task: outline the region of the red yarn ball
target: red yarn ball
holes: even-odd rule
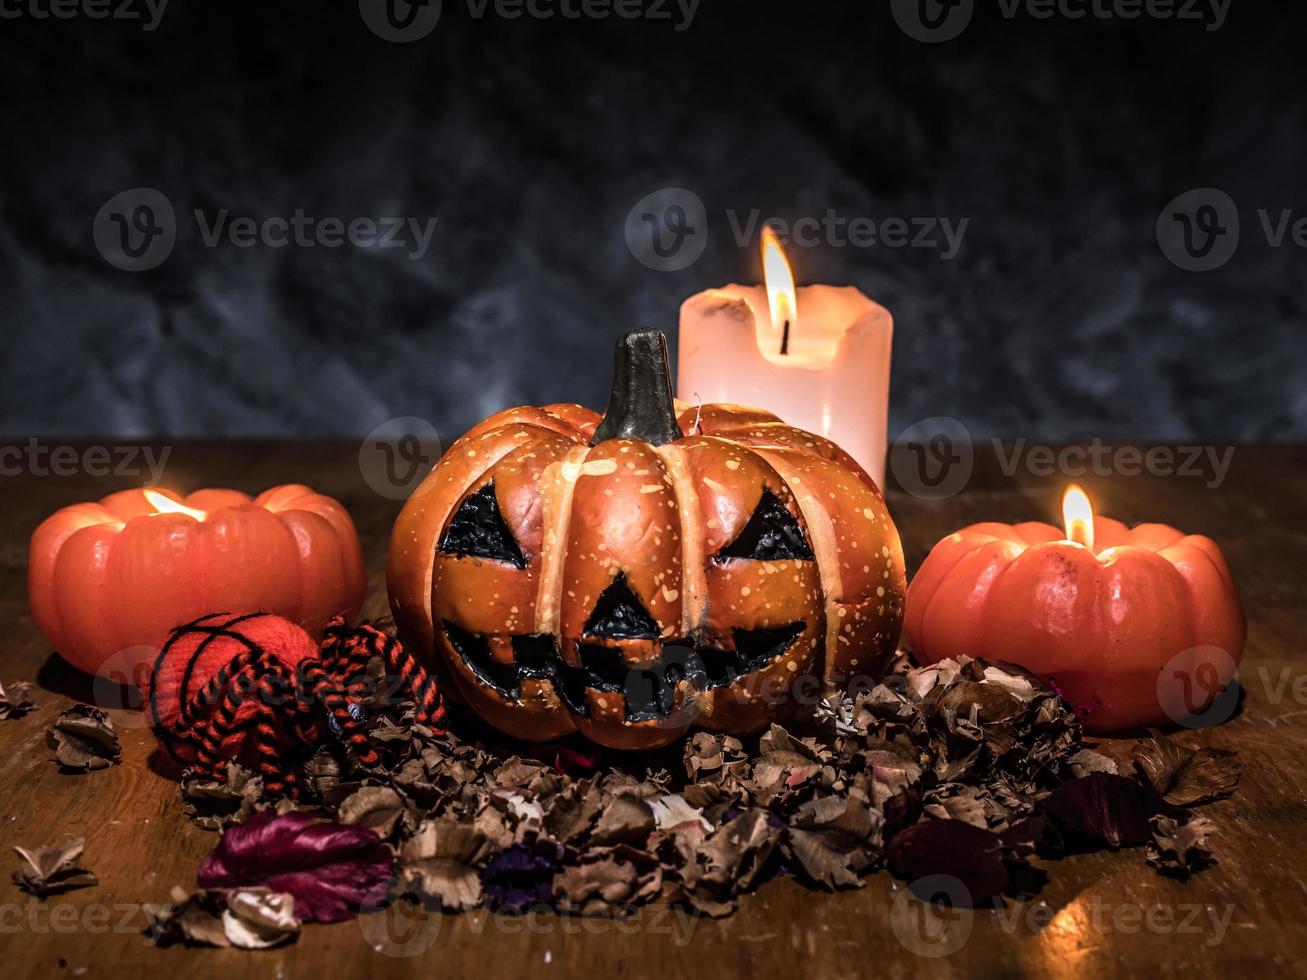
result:
[[[318,737],[312,727],[292,735],[291,726],[296,723],[294,680],[301,662],[319,659],[319,647],[301,627],[281,617],[265,613],[213,614],[176,628],[161,642],[151,670],[139,685],[148,720],[165,749],[182,764],[195,763],[197,745],[182,717],[183,705],[200,695],[220,671],[246,652],[262,652],[265,661],[282,665],[283,682],[277,690],[286,702],[277,704],[279,742],[288,749]],[[260,709],[259,697],[251,682],[243,689],[250,692],[237,709],[235,730],[220,742],[223,756],[246,765],[254,765],[253,740],[248,731]],[[206,700],[188,720],[193,727],[196,720],[209,721],[217,706]]]

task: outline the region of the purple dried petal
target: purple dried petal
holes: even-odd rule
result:
[[[1057,828],[1067,835],[1093,841],[1105,841],[1113,847],[1138,845],[1147,842],[1151,836],[1149,818],[1167,808],[1156,792],[1133,780],[1111,773],[1094,773],[1084,777],[1063,783],[1041,802],[1041,807]]]
[[[380,903],[385,898],[392,873],[392,857],[378,836],[368,828],[318,820],[307,814],[294,812],[279,816],[264,811],[225,832],[217,848],[200,866],[196,878],[203,888],[235,888],[262,885],[294,896],[296,914],[305,921],[334,922],[354,917],[360,906]]]
[[[560,775],[565,775],[577,778],[582,778],[592,775],[598,768],[602,758],[598,752],[588,752],[572,747],[560,747],[556,752],[554,762],[554,769]]]
[[[884,820],[883,831],[883,840],[890,842],[902,831],[912,826],[920,819],[922,812],[922,792],[917,786],[908,786],[886,800],[883,809]]]
[[[893,874],[911,883],[938,876],[954,879],[958,887],[946,889],[950,898],[960,901],[964,895],[973,907],[1003,891],[1009,880],[1000,838],[992,832],[958,820],[942,819],[918,823],[898,833],[891,842],[887,857],[887,865]]]
[[[490,859],[482,874],[482,883],[493,910],[520,914],[535,906],[549,904],[552,897],[554,876],[561,866],[557,860],[526,845],[515,844],[499,852]]]

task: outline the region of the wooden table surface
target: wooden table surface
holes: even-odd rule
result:
[[[1227,725],[1183,735],[1188,742],[1239,750],[1244,773],[1235,797],[1202,810],[1216,822],[1219,865],[1183,884],[1156,875],[1137,851],[1084,855],[1045,865],[1051,878],[1038,899],[939,920],[881,871],[857,891],[826,895],[777,879],[743,900],[737,914],[721,920],[697,919],[676,911],[651,910],[629,921],[438,915],[417,921],[377,914],[335,926],[307,926],[296,945],[268,952],[151,947],[142,936],[141,902],[165,901],[172,886],[194,887],[194,870],[218,839],[186,820],[176,785],[150,770],[151,736],[135,711],[112,711],[122,735],[123,764],[81,776],[60,774],[43,739],[47,725],[89,687],[50,652],[28,613],[25,578],[28,535],[55,508],[143,482],[141,476],[48,475],[23,439],[0,477],[0,621],[5,623],[0,683],[34,682],[39,708],[22,720],[0,721],[0,805],[5,809],[3,844],[37,845],[85,834],[85,863],[100,876],[100,885],[39,901],[0,880],[0,971],[11,977],[165,974],[198,977],[364,976],[717,977],[802,973],[813,976],[1101,976],[1252,972],[1307,976],[1307,596],[1307,446],[1238,447],[1223,485],[1209,488],[1213,476],[1079,476],[1102,512],[1129,522],[1159,520],[1214,537],[1226,551],[1251,623],[1240,677],[1246,693],[1241,710]],[[205,441],[173,443],[162,484],[183,491],[211,484],[256,491],[280,482],[306,482],[344,502],[358,523],[369,564],[370,590],[365,616],[385,613],[383,562],[388,533],[400,504],[371,490],[360,473],[358,443]],[[1026,456],[1014,472],[988,444],[976,449],[975,471],[961,494],[933,502],[891,487],[889,505],[905,542],[911,574],[936,538],[972,520],[1056,519],[1064,476],[1035,476]],[[90,444],[44,439],[41,446],[72,445],[79,452]]]

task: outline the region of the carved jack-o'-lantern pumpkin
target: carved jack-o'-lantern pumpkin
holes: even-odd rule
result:
[[[831,442],[785,425],[769,413],[726,404],[675,412],[662,333],[629,333],[618,346],[613,394],[605,417],[575,404],[514,408],[490,416],[456,442],[407,503],[393,529],[387,579],[393,612],[405,640],[486,721],[514,737],[545,741],[575,731],[612,748],[647,748],[670,742],[691,726],[735,733],[753,732],[859,676],[878,676],[897,647],[905,582],[901,545],[878,488],[851,458]]]

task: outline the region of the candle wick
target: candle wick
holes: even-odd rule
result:
[[[787,317],[783,324],[782,339],[780,353],[783,357],[788,355],[788,349],[790,333],[790,321]]]

